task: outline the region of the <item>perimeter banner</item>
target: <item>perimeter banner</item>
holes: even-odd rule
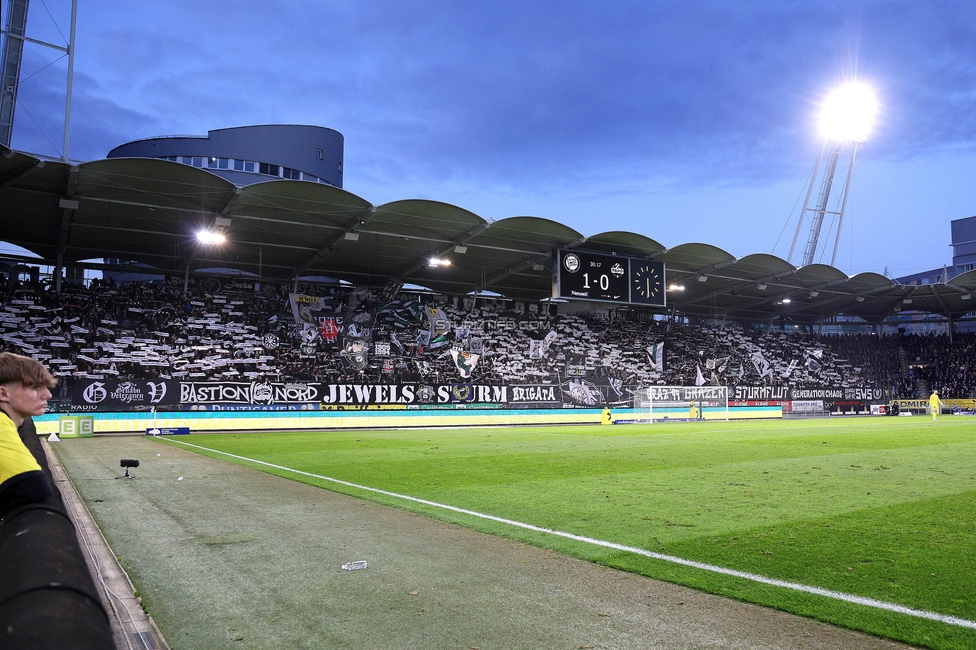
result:
[[[158,406],[172,406],[180,403],[180,387],[179,382],[171,380],[147,381],[141,380],[122,381],[110,380],[80,380],[73,385],[71,397],[72,408],[76,410],[101,410],[120,411],[143,410]]]
[[[341,384],[310,382],[304,383],[252,382],[181,382],[179,392],[181,405],[232,404],[267,405],[280,404],[364,405],[381,404],[508,404],[513,387],[460,383],[440,385],[422,384]],[[546,391],[541,390],[534,395],[540,395]]]
[[[793,388],[786,386],[765,385],[761,386],[748,386],[740,385],[729,388],[729,400],[734,401],[802,401],[806,400],[849,401],[859,401],[866,402],[881,401],[885,399],[884,392],[881,388],[851,387],[833,387]]]

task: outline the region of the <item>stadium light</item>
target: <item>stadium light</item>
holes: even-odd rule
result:
[[[788,297],[787,297],[782,300],[783,305],[784,304],[789,304],[792,302],[790,298]]]
[[[451,266],[451,260],[434,257],[428,258],[428,266],[431,268]]]
[[[198,241],[202,244],[210,246],[222,244],[226,242],[226,236],[222,233],[218,231],[204,229],[197,232],[196,236]]]
[[[669,285],[668,290],[673,292],[678,291],[685,291],[685,286],[673,283]]]
[[[870,133],[878,110],[878,106],[874,91],[867,85],[855,82],[838,87],[828,95],[821,107],[819,130],[821,135],[828,140],[839,142],[864,142]]]

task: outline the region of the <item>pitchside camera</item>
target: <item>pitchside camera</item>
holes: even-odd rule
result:
[[[122,477],[115,477],[118,478],[134,478],[129,473],[129,468],[138,468],[140,463],[137,459],[120,459],[120,466],[126,469],[126,474]]]

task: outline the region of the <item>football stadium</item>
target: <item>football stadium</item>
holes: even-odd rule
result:
[[[14,501],[0,515],[0,646],[15,648],[797,648],[976,648],[973,535],[976,526],[976,311],[976,271],[963,260],[932,281],[842,271],[833,264],[848,199],[842,173],[865,138],[852,130],[825,140],[787,259],[762,252],[738,257],[711,242],[693,241],[666,247],[647,233],[618,229],[608,216],[604,232],[582,233],[554,219],[531,216],[488,219],[447,201],[406,199],[377,204],[343,188],[343,135],[327,127],[271,124],[213,130],[206,136],[157,136],[118,145],[106,158],[77,163],[0,146],[0,241],[15,248],[0,255],[0,352],[39,361],[56,381],[43,414],[19,409],[4,387],[49,385],[3,375],[0,405],[20,431],[2,438],[4,455],[21,442],[54,488],[49,497]],[[961,243],[976,227],[973,217],[952,222]],[[7,16],[4,62],[16,31]],[[831,264],[827,231],[835,227]]]

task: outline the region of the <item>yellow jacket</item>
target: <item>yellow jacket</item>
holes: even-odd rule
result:
[[[22,441],[13,422],[6,413],[0,411],[0,488],[10,479],[26,472],[42,470],[40,466]]]

